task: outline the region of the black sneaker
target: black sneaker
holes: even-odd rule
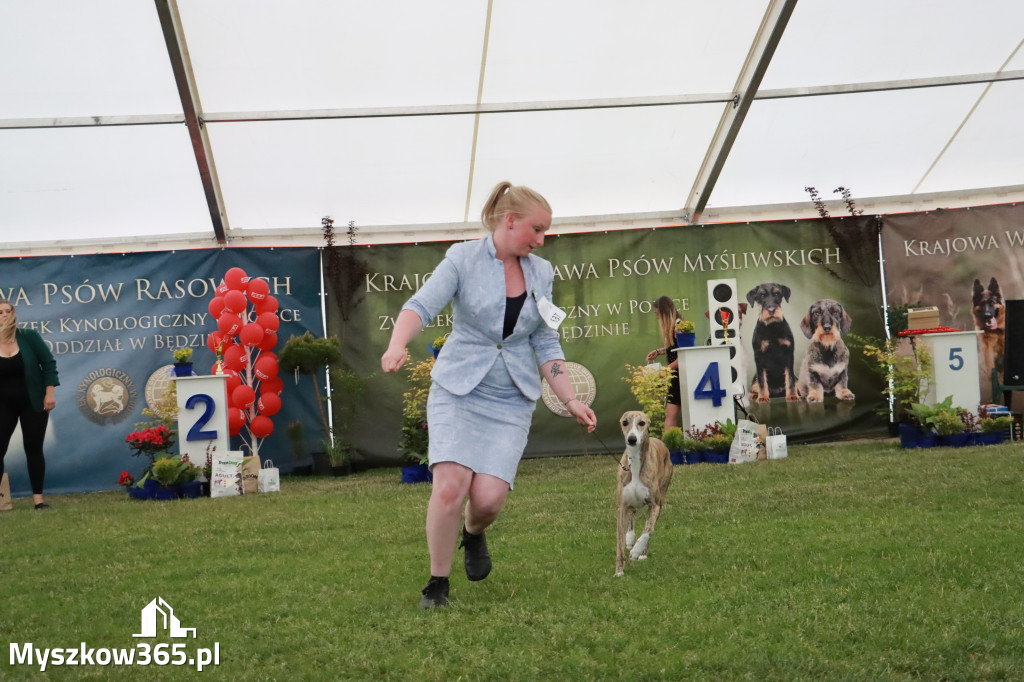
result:
[[[422,596],[418,606],[423,609],[429,609],[446,606],[448,604],[449,586],[449,579],[446,577],[438,577],[432,576],[422,591]]]
[[[492,566],[491,558],[487,549],[485,533],[482,532],[478,535],[471,534],[463,527],[461,547],[465,547],[465,556],[464,561],[467,578],[471,581],[479,581],[487,577],[491,570]]]
[[[48,503],[44,502],[40,502],[42,503],[35,504],[34,507],[35,510],[44,510],[51,509],[51,507]]]

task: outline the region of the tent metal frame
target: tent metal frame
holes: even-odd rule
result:
[[[477,100],[474,104],[277,111],[203,112],[176,0],[154,0],[182,108],[182,114],[0,119],[0,129],[23,129],[186,124],[210,216],[213,235],[217,243],[262,241],[273,233],[279,242],[293,234],[302,242],[310,241],[306,232],[320,234],[314,228],[287,228],[287,236],[283,230],[246,230],[230,227],[207,125],[230,123],[471,115],[475,118],[467,182],[466,222],[411,226],[372,226],[363,234],[375,241],[410,241],[425,235],[432,239],[458,238],[477,229],[468,219],[476,157],[476,143],[481,115],[519,113],[718,104],[723,108],[720,121],[680,212],[600,216],[575,216],[555,222],[568,231],[630,227],[638,223],[663,225],[690,224],[772,214],[784,209],[791,218],[807,212],[807,205],[740,207],[708,212],[707,205],[753,101],[986,84],[965,122],[995,83],[1024,80],[1024,70],[1005,71],[1009,58],[1000,72],[768,90],[759,88],[798,0],[772,0],[768,5],[732,92],[646,97],[493,103],[482,103],[493,0],[489,0],[481,60]],[[966,192],[948,192],[926,195],[858,199],[858,204],[867,210],[896,203],[917,210],[964,196]],[[122,243],[130,247],[159,242],[164,248],[196,244],[197,235],[150,236]],[[982,204],[985,196],[1019,201],[1024,187],[1017,186],[970,191],[969,195]],[[75,252],[99,246],[95,239],[61,245]],[[19,253],[46,247],[41,244],[20,244]],[[963,127],[962,123],[931,166],[935,165]]]

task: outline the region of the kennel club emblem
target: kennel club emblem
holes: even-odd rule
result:
[[[80,411],[91,421],[98,424],[116,424],[127,418],[134,410],[137,398],[137,391],[131,379],[125,372],[111,368],[92,371],[80,382],[78,390],[78,403]]]
[[[574,391],[574,396],[581,402],[588,406],[592,405],[596,397],[596,382],[592,373],[584,365],[566,360],[565,365],[567,374]],[[551,411],[560,416],[567,417],[572,416],[554,393],[546,379],[542,381],[542,399],[544,403]]]

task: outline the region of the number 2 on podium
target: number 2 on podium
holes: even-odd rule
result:
[[[203,430],[213,416],[215,409],[215,402],[211,395],[197,393],[188,398],[185,405],[187,409],[194,409],[201,402],[205,409],[193,425],[189,430],[186,439],[188,441],[195,441],[216,440],[218,436],[217,430]]]

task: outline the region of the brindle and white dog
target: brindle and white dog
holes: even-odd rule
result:
[[[797,390],[810,403],[822,403],[826,393],[834,392],[836,399],[849,401],[855,398],[854,393],[847,388],[848,378],[849,351],[840,335],[850,332],[852,322],[842,305],[832,299],[821,299],[811,305],[807,314],[800,323],[801,330],[811,341],[801,366]]]
[[[621,460],[617,480],[616,498],[617,512],[617,535],[615,576],[623,576],[626,550],[631,548],[630,555],[631,561],[647,559],[647,549],[673,474],[673,468],[668,449],[660,439],[649,437],[650,420],[645,413],[638,411],[628,411],[621,416],[620,423],[626,446]],[[635,522],[637,510],[645,506],[649,507],[643,534],[637,539],[635,533]]]

